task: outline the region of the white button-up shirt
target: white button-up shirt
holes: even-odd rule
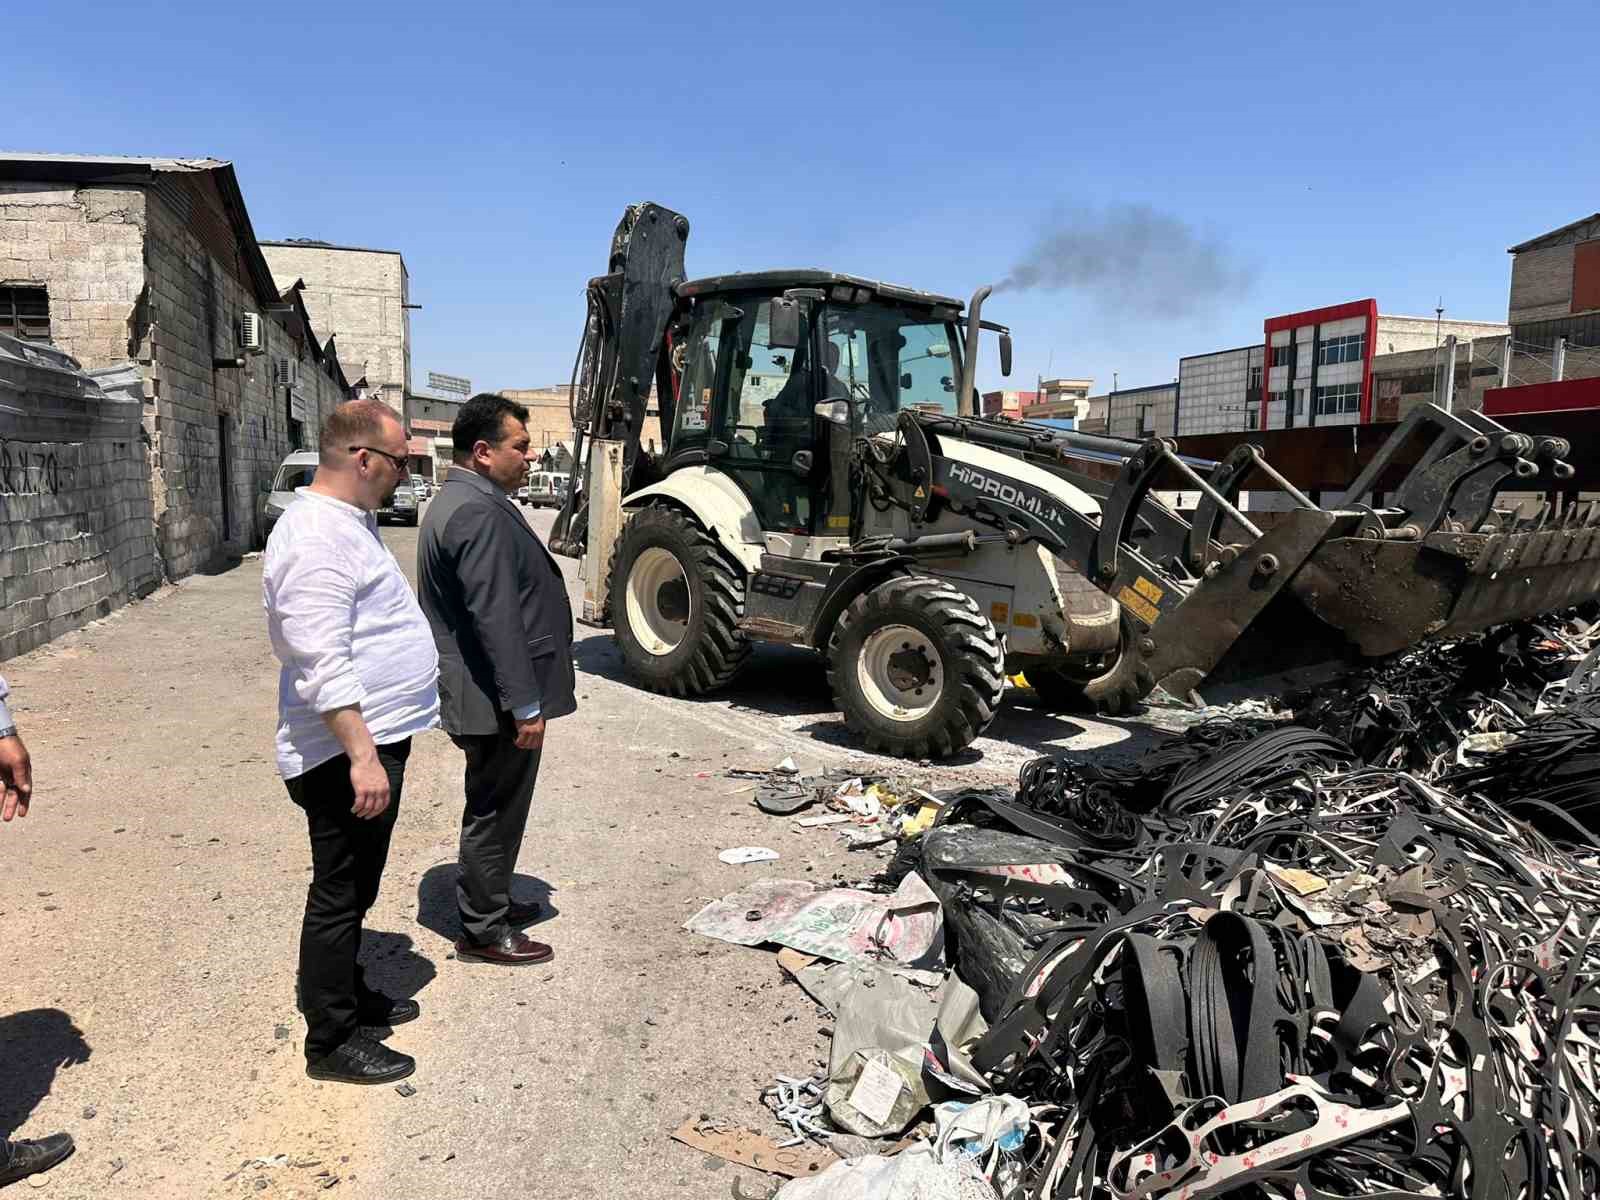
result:
[[[8,707],[6,701],[9,696],[9,689],[4,677],[0,675],[0,729],[11,727],[14,723]]]
[[[396,560],[380,539],[375,516],[350,504],[301,488],[274,527],[263,556],[263,597],[273,651],[281,663],[276,758],[281,777],[291,779],[345,752],[320,714],[343,707],[358,706],[376,744],[395,743],[439,724],[438,656],[428,623]]]

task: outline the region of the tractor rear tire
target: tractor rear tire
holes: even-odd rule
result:
[[[1063,667],[1031,665],[1025,669],[1025,677],[1043,706],[1052,711],[1097,712],[1113,716],[1128,715],[1135,710],[1149,689],[1140,678],[1140,657],[1135,648],[1137,633],[1127,617],[1122,616],[1120,641],[1115,660],[1109,668],[1097,674],[1083,675]]]
[[[744,612],[745,580],[737,565],[704,529],[676,509],[653,505],[637,511],[628,520],[613,552],[608,592],[614,637],[630,674],[649,690],[681,697],[703,695],[729,684],[750,655],[750,642],[736,627]]]
[[[827,668],[829,682],[849,728],[872,749],[895,756],[914,759],[945,758],[961,752],[990,725],[999,707],[1004,684],[1004,654],[998,633],[970,596],[945,582],[925,576],[908,575],[890,578],[856,598],[842,613],[828,641]]]

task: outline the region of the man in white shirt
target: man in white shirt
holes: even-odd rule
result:
[[[429,626],[395,559],[381,541],[374,514],[408,472],[407,443],[400,419],[379,400],[342,403],[321,429],[318,472],[278,519],[263,555],[263,593],[273,651],[281,663],[276,758],[290,796],[308,815],[313,865],[300,941],[299,986],[306,1026],[307,1074],[314,1078],[365,1084],[393,1082],[412,1073],[415,1061],[377,1041],[376,1032],[420,1015],[414,1000],[389,998],[367,986],[358,958],[363,917],[376,898],[399,802],[410,738],[438,723],[437,656]]]
[[[32,792],[31,759],[7,704],[10,693],[5,679],[0,676],[0,821],[8,822],[28,815]],[[58,1133],[39,1139],[19,1139],[13,1142],[0,1135],[0,1187],[49,1170],[73,1153],[74,1144],[70,1134]]]

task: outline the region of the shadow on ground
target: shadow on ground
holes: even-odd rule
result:
[[[760,645],[754,647],[747,663],[730,685],[706,696],[686,698],[691,702],[708,701],[727,705],[735,709],[776,717],[813,715],[835,711],[822,658],[815,652],[793,647]],[[592,635],[576,642],[573,658],[580,673],[595,676],[630,687],[640,686],[628,673],[616,645],[608,635]]]
[[[456,896],[457,862],[449,861],[430,866],[418,883],[418,924],[452,943],[461,935]],[[542,910],[537,920],[526,928],[532,928],[559,915],[551,900],[555,889],[546,880],[517,872],[512,878],[511,897],[514,903],[538,903]]]
[[[41,1008],[0,1016],[0,1123],[0,1138],[8,1138],[20,1128],[41,1100],[50,1094],[58,1071],[87,1061],[92,1051],[82,1032],[65,1012],[54,1008]]]
[[[364,931],[361,960],[368,985],[390,996],[400,998],[413,998],[434,979],[437,973],[433,961],[415,950],[413,939],[408,934],[369,930]]]

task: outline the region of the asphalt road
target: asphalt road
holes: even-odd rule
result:
[[[817,1010],[781,978],[771,955],[690,936],[681,923],[705,902],[760,876],[859,880],[878,865],[822,829],[803,833],[758,812],[723,771],[795,757],[803,769],[884,763],[855,750],[832,705],[819,660],[796,652],[762,650],[731,692],[707,701],[673,701],[628,685],[608,634],[579,628],[580,712],[553,724],[519,868],[518,898],[548,897],[554,915],[534,932],[558,950],[552,966],[516,970],[455,963],[452,871],[461,800],[461,757],[441,733],[417,739],[384,885],[364,947],[376,984],[419,999],[424,1017],[394,1032],[392,1043],[419,1058],[412,1096],[306,1080],[291,989],[297,924],[309,862],[303,822],[272,771],[276,675],[261,616],[259,559],[220,574],[192,578],[5,666],[37,769],[34,814],[0,830],[0,1132],[27,1135],[67,1128],[79,1139],[78,1155],[43,1178],[42,1192],[63,1197],[313,1196],[501,1198],[727,1196],[731,1169],[669,1140],[683,1119],[708,1112],[770,1130],[756,1096],[777,1072],[807,1074],[826,1044]],[[1145,724],[1048,715],[1013,702],[959,763],[919,772],[926,785],[1008,782],[1033,754],[1148,739]],[[729,868],[716,859],[719,848],[753,843],[780,851],[775,864]],[[417,531],[389,526],[384,538],[411,573]],[[548,530],[549,511],[529,515],[536,530]],[[576,602],[576,563],[563,563]]]

